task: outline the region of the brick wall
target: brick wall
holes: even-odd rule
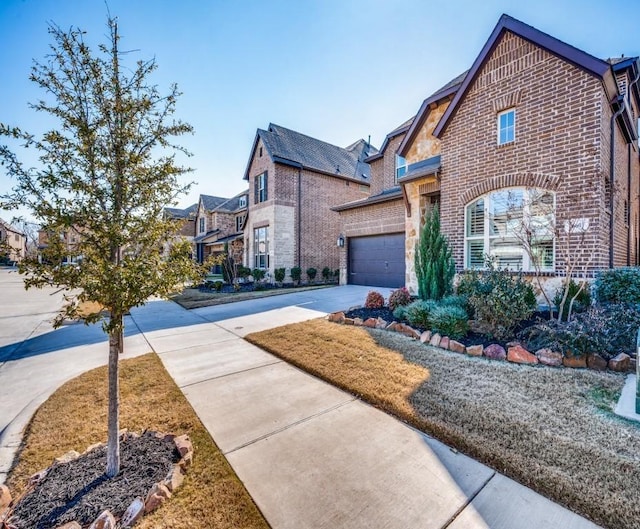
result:
[[[588,218],[591,226],[582,241],[581,265],[591,260],[590,268],[606,265],[607,254],[603,239],[607,224],[602,212],[604,195],[601,154],[603,138],[601,127],[602,107],[602,86],[599,80],[511,33],[506,33],[470,88],[442,137],[441,215],[443,232],[449,237],[458,271],[463,268],[464,242],[464,209],[467,203],[488,191],[507,186],[540,186],[556,191],[556,220],[561,227],[564,219]],[[516,123],[515,142],[497,147],[497,113],[509,107],[516,107]],[[561,234],[556,243],[556,270],[563,269],[558,246],[568,247],[567,237]]]
[[[389,140],[382,157],[370,163],[371,195],[376,195],[387,189],[391,188],[397,185],[395,178],[395,157],[398,147],[406,135],[403,133]]]

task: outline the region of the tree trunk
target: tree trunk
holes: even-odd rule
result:
[[[111,313],[111,323],[113,327],[109,335],[108,389],[108,430],[107,453],[107,466],[106,475],[111,478],[118,474],[120,469],[119,430],[119,357],[123,350],[123,318],[121,314]]]

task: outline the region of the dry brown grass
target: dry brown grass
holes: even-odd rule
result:
[[[311,373],[355,394],[528,486],[611,529],[640,528],[640,427],[611,413],[624,381],[623,375],[590,371],[522,366],[452,353],[429,347],[394,333],[335,325],[321,319],[249,335],[250,341]]]
[[[183,485],[170,500],[136,526],[142,529],[161,528],[256,528],[267,529],[268,525],[243,486],[179,389],[166,371],[157,355],[150,354],[121,362],[121,427],[140,432],[145,428],[164,432],[189,433],[194,445],[194,463],[190,468]],[[107,405],[106,366],[88,372],[62,386],[39,408],[28,426],[18,464],[10,473],[9,484],[14,491],[22,490],[29,475],[48,466],[54,458],[70,450],[82,451],[91,444],[105,440]]]
[[[90,315],[97,314],[105,310],[103,306],[96,302],[88,301],[84,301],[79,303],[77,310],[78,315],[79,319],[83,319]]]

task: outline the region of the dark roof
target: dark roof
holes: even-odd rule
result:
[[[367,197],[366,198],[351,202],[330,208],[334,211],[343,211],[380,203],[398,199],[402,197],[402,192],[400,186],[395,186],[385,190],[378,194]]]
[[[415,118],[415,116],[407,120],[403,123],[387,134],[380,149],[377,153],[372,155],[365,159],[365,162],[369,163],[375,160],[382,158],[390,140],[399,135],[406,132],[410,127],[412,123]]]
[[[441,165],[441,156],[439,155],[417,162],[408,166],[408,170],[405,175],[398,179],[399,184],[403,184],[422,177],[432,174],[436,174],[440,171]]]
[[[176,219],[183,218],[194,217],[197,211],[198,205],[197,203],[183,209],[177,208],[173,208],[165,207],[164,210],[165,214],[166,214],[172,218]]]
[[[240,233],[236,233],[216,240],[211,244],[219,244],[219,243],[223,244],[227,242],[231,242],[232,241],[243,237],[243,233],[241,231]]]
[[[245,206],[240,207],[240,197],[248,195],[248,189],[231,198],[227,198],[204,195],[200,195],[200,199],[205,209],[211,212],[216,211],[232,213],[246,209],[246,201]]]
[[[459,88],[454,98],[436,127],[433,136],[440,137],[455,114],[461,102],[482,68],[494,50],[503,34],[508,31],[542,48],[592,75],[603,79],[605,88],[610,98],[616,93],[617,87],[611,73],[611,67],[609,62],[595,57],[539,30],[507,15],[503,14]]]
[[[254,152],[258,139],[261,139],[269,155],[274,162],[304,168],[338,177],[364,182],[368,182],[369,176],[369,165],[363,162],[367,155],[378,151],[362,139],[345,148],[339,147],[283,127],[271,123],[267,130],[258,129],[252,152]],[[249,180],[248,165],[245,175],[245,180]]]
[[[200,200],[204,207],[208,211],[212,211],[229,200],[228,198],[219,197],[201,194],[200,196]]]

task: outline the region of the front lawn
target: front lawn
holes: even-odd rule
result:
[[[630,529],[640,527],[640,427],[613,415],[612,410],[624,383],[624,375],[586,370],[526,366],[472,357],[430,347],[395,333],[333,324],[322,319],[248,335],[248,340],[287,361],[356,395],[577,512],[610,529]]]

